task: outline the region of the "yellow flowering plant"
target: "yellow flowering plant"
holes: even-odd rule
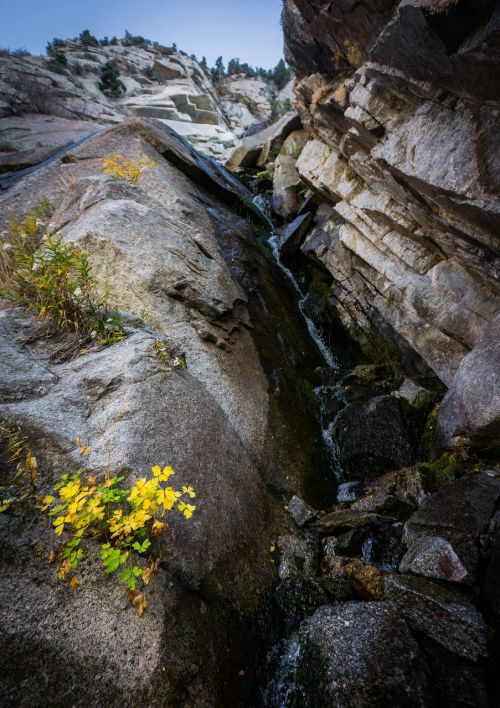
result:
[[[109,574],[119,572],[119,579],[128,589],[129,597],[140,616],[148,604],[143,594],[138,588],[138,583],[149,584],[151,576],[158,568],[162,553],[161,537],[168,527],[165,518],[170,511],[177,510],[188,520],[197,508],[189,502],[196,496],[192,486],[182,486],[181,490],[176,490],[167,483],[175,471],[170,467],[152,466],[152,477],[140,477],[131,488],[123,486],[124,476],[109,477],[100,485],[93,476],[83,477],[84,473],[82,469],[74,474],[64,474],[54,488],[54,493],[43,498],[42,510],[54,518],[53,525],[56,535],[63,538],[59,556],[58,576],[62,581],[70,577],[70,587],[75,588],[81,583],[74,573],[83,557],[85,541],[98,540],[101,544],[101,559],[104,570]]]
[[[135,187],[146,171],[153,169],[158,163],[144,155],[140,156],[136,159],[128,159],[122,154],[115,154],[103,158],[102,162],[103,168],[103,172],[114,176],[120,180],[127,181]]]

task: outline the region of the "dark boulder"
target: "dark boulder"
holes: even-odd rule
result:
[[[406,524],[404,535],[404,543],[409,549],[414,548],[421,537],[436,536],[448,541],[461,562],[472,575],[477,571],[481,536],[489,531],[490,521],[494,513],[497,500],[500,495],[500,481],[485,474],[471,474],[443,487],[434,494],[425,499],[419,508]]]
[[[429,636],[448,650],[471,661],[476,661],[487,655],[486,638],[486,625],[480,613],[468,600],[467,595],[450,587],[446,587],[436,582],[416,576],[393,575],[387,577],[385,583],[385,597],[397,606],[412,628]]]
[[[378,396],[367,401],[358,401],[351,403],[337,415],[332,428],[332,436],[339,448],[339,462],[345,473],[355,479],[371,479],[388,471],[410,465],[415,461],[417,452],[417,443],[412,421],[405,405],[399,400],[391,396]]]
[[[426,706],[427,678],[426,669],[417,644],[404,621],[392,605],[382,602],[347,602],[320,607],[311,618],[304,622],[299,631],[285,647],[272,688],[270,705],[285,708],[326,708],[332,706],[347,708],[380,708],[390,706],[413,707]]]

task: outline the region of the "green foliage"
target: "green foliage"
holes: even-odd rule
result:
[[[225,78],[226,74],[222,56],[221,56],[216,59],[215,66],[211,69],[212,79],[215,83],[222,81]]]
[[[88,29],[81,31],[78,40],[84,47],[95,46],[99,45],[97,38],[90,33]]]
[[[282,58],[273,69],[265,69],[261,67],[252,68],[247,62],[241,62],[239,58],[233,58],[229,60],[226,72],[222,56],[217,58],[215,66],[210,70],[214,82],[218,82],[228,76],[243,74],[249,77],[259,77],[267,81],[272,81],[280,91],[286,85],[293,75],[292,71],[285,63]]]
[[[284,101],[280,101],[276,99],[271,99],[271,107],[270,122],[273,123],[277,121],[281,117],[291,110],[292,110],[292,107],[290,99],[285,99]]]
[[[196,495],[191,486],[183,486],[179,492],[166,483],[175,471],[170,467],[153,466],[151,478],[142,477],[131,487],[123,486],[124,476],[109,477],[100,485],[92,475],[82,481],[83,469],[73,474],[64,474],[54,488],[53,493],[44,498],[42,510],[52,517],[55,534],[63,539],[58,555],[59,563],[57,574],[61,581],[70,578],[70,587],[75,588],[81,583],[75,574],[87,548],[96,540],[101,542],[100,556],[103,569],[108,574],[119,573],[119,580],[127,589],[130,598],[140,617],[147,606],[143,588],[149,584],[151,576],[157,570],[162,557],[162,540],[167,528],[165,518],[174,508],[188,520],[197,508],[190,502]],[[80,453],[90,450],[90,446],[83,446]]]
[[[268,157],[268,161],[274,162],[282,150],[284,142],[283,138],[278,138],[272,142]]]
[[[135,36],[131,34],[128,30],[125,30],[125,35],[121,43],[125,46],[142,46],[144,47],[151,46],[152,41],[139,35]]]
[[[10,48],[0,48],[0,57],[15,57],[19,58],[31,56],[31,53],[24,47],[11,50]]]
[[[436,421],[440,411],[440,404],[436,404],[428,416],[422,433],[420,442],[423,455],[428,459],[432,452],[434,444],[434,438]]]
[[[68,66],[68,62],[64,52],[57,51],[51,54],[51,59],[47,61],[46,65],[48,69],[57,73],[65,73]]]
[[[12,506],[24,502],[27,498],[35,493],[37,486],[37,462],[30,449],[27,438],[16,426],[0,421],[0,463],[3,470],[11,470],[6,486],[0,486],[0,513]]]
[[[99,89],[104,93],[110,96],[117,97],[121,96],[122,94],[126,92],[126,88],[122,81],[119,78],[119,72],[112,62],[108,62],[101,68],[101,80],[98,85]]]
[[[44,234],[43,229],[52,209],[49,200],[41,200],[33,212],[20,223],[16,220],[12,221],[10,237],[0,252],[0,296],[35,312],[52,330],[69,330],[77,335],[81,344],[96,338],[103,344],[110,344],[124,338],[124,332],[119,314],[109,309],[108,305],[95,297],[92,270],[85,252],[71,244],[66,243],[56,234]]]
[[[187,364],[185,354],[175,354],[169,347],[167,343],[159,339],[155,339],[153,346],[153,350],[155,355],[160,361],[166,365],[170,365],[176,368],[187,369]]]
[[[52,41],[47,42],[46,51],[47,55],[51,56],[55,56],[55,54],[60,53],[66,46],[65,41],[59,38],[53,38]]]
[[[280,60],[273,70],[272,70],[270,78],[276,85],[279,90],[283,89],[293,76],[293,72],[285,63],[283,59]]]
[[[259,180],[273,182],[273,175],[268,171],[262,171],[264,172],[260,172],[256,175]]]
[[[441,482],[446,481],[453,480],[459,467],[456,453],[445,453],[440,457],[429,464],[430,471],[438,484]]]

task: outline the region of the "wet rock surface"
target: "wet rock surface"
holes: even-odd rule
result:
[[[351,477],[369,480],[389,470],[406,466],[415,461],[417,456],[415,433],[407,413],[402,403],[390,395],[371,398],[365,402],[352,402],[341,411],[335,419],[332,432],[338,446],[341,466]]]
[[[272,704],[296,708],[300,706],[377,706],[394,705],[425,706],[427,677],[417,644],[405,623],[390,604],[380,603],[347,602],[321,607],[302,625],[298,634],[291,641],[279,667],[278,680],[273,688]]]

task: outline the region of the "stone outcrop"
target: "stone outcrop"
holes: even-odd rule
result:
[[[240,643],[243,627],[258,627],[261,601],[276,576],[268,551],[272,539],[287,533],[293,522],[283,507],[294,491],[308,496],[308,479],[324,465],[315,440],[321,436],[301,402],[295,381],[321,362],[296,311],[286,283],[259,248],[248,222],[233,212],[249,212],[253,223],[267,224],[252,207],[250,193],[218,164],[203,157],[161,122],[146,118],[129,120],[93,138],[14,185],[1,199],[0,230],[7,229],[12,216],[23,217],[43,196],[58,205],[47,228],[89,252],[98,290],[123,312],[127,338],[109,347],[92,346],[79,356],[58,364],[63,340],[30,338],[38,324],[23,310],[3,307],[0,313],[0,419],[19,426],[28,437],[40,471],[40,495],[47,494],[60,475],[83,465],[74,443],[77,437],[88,440],[91,448],[84,461],[86,469],[101,478],[110,464],[133,482],[155,464],[172,464],[178,485],[191,483],[197,492],[197,511],[188,524],[173,518],[161,570],[151,583],[148,609],[141,622],[117,583],[104,577],[92,552],[81,572],[82,592],[73,592],[57,578],[47,559],[55,541],[48,519],[30,525],[14,514],[3,514],[0,595],[3,600],[1,702],[28,706],[35,691],[39,704],[160,705],[221,705],[221,697],[248,704],[238,672],[255,659],[256,638]],[[130,158],[144,154],[158,163],[134,186],[102,172],[102,157],[118,152]],[[157,339],[186,359],[185,370],[158,359],[153,345]]]
[[[37,163],[73,139],[70,133],[84,136],[83,124],[93,124],[87,135],[98,130],[98,126],[121,122],[126,115],[158,118],[185,137],[203,153],[223,161],[248,128],[266,124],[271,116],[273,102],[286,94],[291,96],[291,86],[280,93],[274,83],[257,77],[231,76],[216,84],[209,73],[202,65],[185,54],[165,47],[117,45],[84,47],[76,41],[66,41],[60,51],[67,63],[62,63],[51,57],[0,57],[0,128],[2,136],[0,151],[0,172]],[[116,66],[126,90],[125,96],[113,98],[100,91],[101,68],[109,61]],[[42,121],[52,122],[50,134],[40,125]],[[8,116],[21,116],[21,121],[14,126]],[[75,122],[74,129],[67,125],[67,120]],[[18,128],[21,124],[26,129],[21,135]]]
[[[450,390],[440,421],[443,445],[451,447],[460,441],[493,454],[498,437],[499,401],[485,393],[499,375],[492,330],[500,302],[496,277],[498,265],[499,165],[498,97],[495,91],[499,76],[498,5],[489,0],[473,8],[466,2],[382,2],[366,0],[357,4],[316,0],[286,0],[283,12],[286,57],[297,76],[294,105],[310,137],[297,160],[296,169],[303,182],[321,196],[330,211],[306,237],[301,251],[331,279],[328,300],[343,325],[368,353],[376,357],[387,342],[407,360],[426,364]]]

